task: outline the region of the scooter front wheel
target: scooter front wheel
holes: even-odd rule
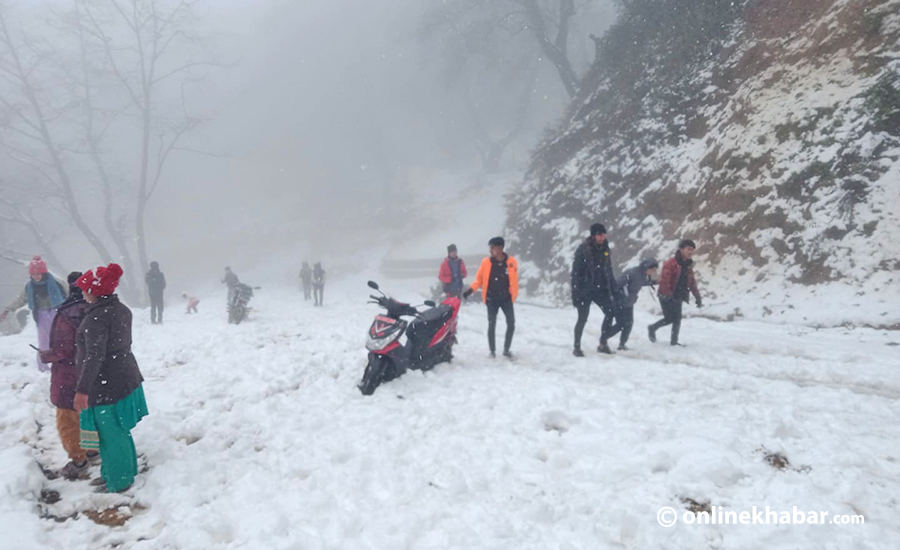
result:
[[[363,378],[358,385],[358,387],[362,394],[368,396],[373,395],[376,389],[385,381],[385,377],[390,367],[390,359],[383,356],[372,354],[366,367]]]

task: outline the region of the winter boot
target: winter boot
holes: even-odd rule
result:
[[[508,349],[503,352],[503,356],[511,360],[514,358],[510,350],[509,351]]]
[[[606,342],[601,342],[597,349],[598,352],[604,354],[613,355],[614,353]]]
[[[651,326],[648,326],[648,335],[649,339],[652,343],[656,343],[657,341],[656,334],[656,330],[653,325],[649,325]]]
[[[582,358],[586,356],[584,354],[583,351],[579,348],[574,348],[573,355],[576,357]]]
[[[630,347],[629,349],[625,344],[620,343],[618,346],[617,350],[620,351],[629,351]]]
[[[80,479],[86,479],[88,474],[88,468],[89,464],[87,460],[79,464],[71,460],[59,473],[66,479],[70,481],[76,481]]]

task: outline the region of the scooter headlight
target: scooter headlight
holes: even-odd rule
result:
[[[390,345],[400,337],[402,331],[397,331],[382,338],[373,338],[369,337],[367,340],[366,347],[368,351],[378,351]]]

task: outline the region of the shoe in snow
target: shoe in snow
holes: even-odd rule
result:
[[[503,352],[503,356],[510,360],[513,360],[514,358],[514,357],[511,352],[512,351],[507,350]]]
[[[619,344],[618,348],[616,349],[619,351],[627,351],[631,350],[624,344]]]
[[[583,351],[579,348],[575,348],[573,352],[573,355],[576,357],[582,358],[586,356],[584,355]]]
[[[91,451],[87,453],[87,457],[88,461],[91,466],[95,466],[101,464],[101,460],[100,453],[96,451]]]
[[[75,481],[83,479],[87,479],[89,462],[86,460],[80,464],[75,463],[74,461],[70,461],[59,473],[66,479],[70,481]]]
[[[656,333],[655,329],[651,326],[648,326],[648,335],[649,339],[652,343],[656,343],[657,342]]]
[[[496,353],[494,352],[490,352],[489,357],[491,359],[496,359]]]
[[[609,344],[600,344],[597,349],[598,352],[604,354],[613,355],[614,353],[608,345]]]
[[[99,478],[94,479],[90,482],[90,486],[95,487],[105,487],[106,483],[105,480],[101,477],[97,477]]]

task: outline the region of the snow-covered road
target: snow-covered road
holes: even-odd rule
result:
[[[45,376],[31,366],[33,333],[0,339],[0,505],[1,547],[20,550],[121,548],[150,549],[514,549],[879,549],[900,549],[900,334],[863,329],[816,330],[794,326],[686,320],[682,331],[686,349],[648,343],[645,328],[651,316],[639,313],[630,353],[576,359],[570,355],[574,311],[518,306],[515,362],[487,359],[484,308],[476,303],[463,309],[457,359],[426,374],[413,372],[364,399],[355,387],[365,362],[364,335],[374,313],[363,280],[327,289],[328,307],[316,310],[292,289],[260,291],[252,321],[239,327],[226,325],[222,297],[205,298],[198,317],[170,309],[166,326],[150,326],[143,311],[136,312],[135,351],[145,375],[151,414],[134,432],[139,452],[145,453],[151,467],[135,484],[133,516],[122,528],[102,527],[83,515],[60,522],[40,516],[62,517],[123,503],[127,497],[92,494],[86,484],[45,479],[37,461],[59,468],[66,462],[56,437]],[[658,525],[656,512],[667,505],[683,511],[685,498],[739,512],[757,507],[865,515],[865,525]],[[779,471],[764,459],[769,452],[782,452],[791,465]],[[584,338],[596,340],[601,318],[596,310]],[[60,502],[39,504],[42,489],[60,492]],[[399,299],[413,296],[389,285]]]

